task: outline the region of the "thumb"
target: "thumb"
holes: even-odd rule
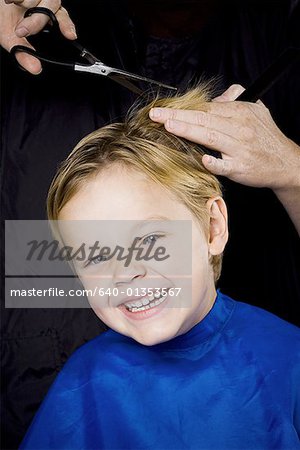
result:
[[[227,176],[227,177],[231,174],[232,170],[232,164],[230,160],[226,159],[216,158],[212,156],[205,154],[202,158],[202,162],[205,168],[212,173],[216,175]]]
[[[233,84],[222,94],[219,96],[216,97],[211,101],[216,102],[221,102],[234,101],[245,89],[244,87],[238,84]]]
[[[32,74],[35,75],[39,74],[42,70],[42,68],[41,64],[39,60],[33,56],[25,53],[26,52],[18,52],[14,55],[19,64],[26,70]],[[30,44],[26,38],[19,38],[16,36],[11,40],[10,44],[9,51],[16,45],[22,45],[30,48],[34,50],[34,47]]]

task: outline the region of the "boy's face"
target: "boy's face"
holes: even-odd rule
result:
[[[152,245],[152,255],[159,246],[165,248],[166,258],[138,259],[133,256],[129,264],[125,265],[125,260],[115,257],[108,259],[95,252],[91,259],[74,266],[85,289],[101,288],[103,295],[89,295],[89,301],[96,315],[112,329],[145,345],[154,345],[171,339],[186,332],[205,317],[213,305],[216,295],[212,270],[209,260],[210,254],[217,254],[222,252],[227,239],[226,207],[220,198],[209,203],[214,217],[211,221],[210,236],[206,236],[190,210],[162,187],[137,171],[114,164],[86,182],[76,195],[65,205],[59,216],[60,224],[67,224],[71,221],[87,221],[87,231],[90,223],[109,224],[103,227],[98,227],[98,235],[88,231],[80,237],[63,225],[61,231],[65,244],[78,248],[83,239],[88,246],[92,246],[96,239],[101,247],[107,246],[113,251],[118,245],[127,250],[123,253],[128,255],[128,248],[138,236],[137,246],[142,246],[145,250]],[[182,227],[175,226],[179,223],[189,224],[190,235],[183,236]],[[150,295],[152,290],[157,296]]]

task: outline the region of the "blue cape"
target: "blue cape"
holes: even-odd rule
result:
[[[217,450],[300,449],[300,329],[259,308],[235,301],[218,291],[214,306],[206,317],[186,333],[167,342],[151,346],[145,346],[112,330],[107,331],[81,347],[73,354],[57,377],[40,408],[21,445],[21,449],[111,449],[176,450],[180,449]]]

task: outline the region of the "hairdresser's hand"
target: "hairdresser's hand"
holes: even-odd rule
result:
[[[0,45],[8,51],[15,45],[22,45],[34,48],[29,43],[25,37],[36,34],[43,29],[49,20],[47,16],[43,14],[34,14],[27,18],[23,18],[24,14],[27,9],[35,6],[48,8],[54,12],[57,18],[61,32],[68,39],[76,39],[76,34],[75,27],[68,14],[65,8],[61,8],[61,0],[13,0],[0,0]],[[32,74],[36,74],[40,73],[42,69],[40,61],[32,56],[20,52],[16,57],[19,63]]]
[[[222,159],[206,155],[202,157],[203,165],[211,172],[217,175],[222,175],[242,184],[257,187],[267,187],[272,189],[285,208],[300,236],[300,147],[284,135],[275,124],[268,110],[260,100],[256,104],[243,102],[233,102],[245,89],[238,85],[233,85],[219,97],[204,105],[203,111],[195,111],[154,108],[150,113],[151,120],[163,123],[167,130],[177,135],[221,152]]]
[[[166,129],[172,133],[220,152],[223,158],[217,158],[207,155],[203,155],[203,164],[209,171],[217,175],[222,175],[242,184],[258,187],[268,187],[274,190],[299,183],[300,172],[299,167],[300,150],[298,146],[284,135],[275,124],[268,109],[260,101],[256,103],[236,102],[232,101],[245,89],[238,85],[232,85],[223,95],[204,105],[202,111],[179,110],[164,108],[155,108],[151,110],[150,115],[151,119],[158,122],[164,123]]]

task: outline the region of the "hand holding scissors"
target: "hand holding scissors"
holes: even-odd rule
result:
[[[79,51],[79,56],[85,60],[87,64],[83,64],[75,62],[71,63],[63,61],[58,61],[47,57],[37,52],[31,47],[20,45],[16,45],[9,50],[14,57],[20,52],[33,56],[41,61],[71,69],[75,71],[95,74],[107,77],[115,81],[138,95],[144,92],[137,83],[140,82],[146,83],[150,85],[155,85],[160,88],[169,89],[176,92],[177,88],[169,86],[154,80],[144,77],[140,75],[131,73],[124,70],[108,66],[98,59],[80,44],[77,40],[74,40],[69,43]],[[39,15],[43,14],[49,19],[52,26],[52,32],[58,31],[59,26],[57,18],[53,12],[47,8],[41,7],[35,7],[27,10],[24,15],[25,20],[35,14]]]
[[[61,0],[5,0],[5,2],[2,0],[0,3],[0,44],[5,50],[9,51],[14,45],[24,45],[33,48],[26,37],[39,33],[45,26],[49,20],[49,17],[43,14],[35,14],[28,17],[24,18],[24,12],[29,8],[35,6],[41,6],[45,5],[55,13],[58,23],[60,31],[65,38],[71,40],[76,38],[76,32],[74,24],[70,18],[66,9],[61,7]],[[17,60],[22,67],[33,74],[38,74],[42,69],[40,61],[36,58],[25,53],[18,53],[16,56]]]

